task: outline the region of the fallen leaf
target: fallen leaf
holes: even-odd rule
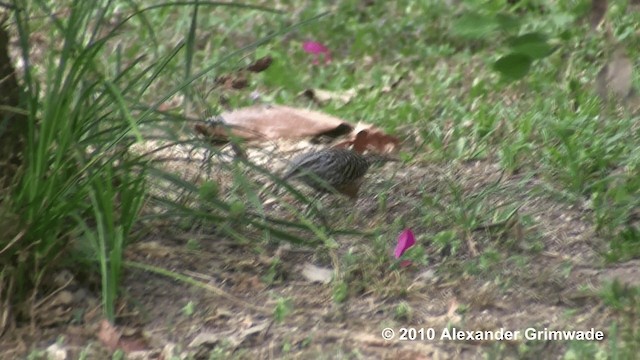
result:
[[[415,276],[414,283],[420,282],[425,283],[430,283],[435,281],[439,278],[438,277],[435,271],[436,270],[431,269],[427,269],[419,273]]]
[[[326,64],[330,63],[332,59],[330,51],[326,46],[318,42],[312,41],[308,41],[303,43],[303,50],[306,52],[314,55],[314,59],[313,64],[318,64],[321,55],[324,59],[324,63]]]
[[[223,112],[216,120],[196,125],[195,130],[202,135],[216,141],[223,141],[231,136],[236,136],[246,140],[270,140],[284,138],[298,138],[331,134],[337,136],[348,133],[352,130],[352,126],[341,119],[319,112],[306,109],[302,109],[279,105],[258,105],[227,112]]]
[[[123,337],[127,337],[136,336],[138,333],[139,335],[139,330],[136,328],[128,326],[125,326],[121,328],[121,336]]]
[[[449,307],[447,313],[447,317],[452,318],[456,315],[456,312],[459,306],[459,304],[456,298],[452,298],[450,302]]]
[[[63,348],[60,344],[56,343],[55,343],[46,348],[46,350],[47,356],[45,357],[49,360],[66,360],[67,358],[67,349]]]
[[[248,141],[267,141],[279,139],[324,138],[335,138],[346,135],[347,140],[338,143],[334,147],[352,147],[356,151],[362,153],[368,150],[378,153],[390,153],[396,151],[400,142],[398,138],[389,135],[371,124],[359,123],[355,126],[341,119],[314,110],[296,108],[280,105],[257,105],[219,114],[220,115],[197,124],[193,127],[196,132],[215,145],[222,145],[228,143],[231,138]]]
[[[223,332],[217,333],[210,333],[201,333],[196,336],[188,345],[189,348],[194,348],[203,346],[215,346],[221,339],[225,339],[229,338],[230,342],[232,339],[229,332],[221,333]]]
[[[250,327],[244,330],[240,333],[241,342],[245,340],[247,338],[255,334],[257,334],[268,328],[269,324],[269,321],[265,321],[261,323]]]
[[[493,69],[501,74],[505,79],[513,81],[520,79],[528,74],[533,60],[529,55],[516,52],[511,52],[495,61],[493,65]]]
[[[222,86],[227,89],[242,89],[247,87],[249,82],[247,78],[240,73],[238,73],[234,76],[226,74],[218,76],[215,80],[215,83],[220,86]]]
[[[104,318],[100,324],[100,329],[97,335],[99,341],[112,352],[118,349],[122,349],[127,354],[134,352],[145,350],[147,346],[146,342],[143,338],[141,333],[139,330],[133,331],[128,328],[127,332],[132,334],[128,336],[123,336],[122,331],[117,329],[107,320]]]
[[[174,343],[168,343],[166,344],[165,344],[161,352],[159,359],[165,360],[174,359],[180,359],[182,358],[178,356],[178,352],[175,350],[179,347]]]
[[[228,309],[222,308],[216,308],[213,314],[204,319],[204,323],[211,326],[215,326],[216,324],[223,323],[227,321],[233,317],[236,314]]]
[[[98,340],[106,347],[113,352],[118,348],[118,344],[121,336],[120,332],[113,326],[111,324],[108,320],[104,319],[100,325],[100,329],[97,335]]]
[[[396,246],[394,252],[395,259],[399,259],[404,253],[407,250],[414,245],[416,241],[413,233],[411,229],[404,229],[398,237]]]
[[[53,296],[45,299],[46,301],[39,303],[36,307],[35,316],[38,320],[39,326],[52,326],[58,324],[66,323],[70,321],[73,315],[72,308],[74,301],[74,297],[73,293],[67,290],[64,290],[57,293]]]
[[[361,153],[370,150],[380,153],[388,153],[396,151],[400,143],[399,139],[385,133],[380,129],[370,124],[358,123],[352,132],[349,139],[338,144],[336,144],[336,147],[353,147],[354,151]]]
[[[329,53],[329,49],[321,43],[313,41],[308,41],[303,43],[303,50],[308,53],[317,54]]]
[[[217,76],[214,80],[215,84],[219,85],[223,85],[226,83],[231,80],[231,75],[227,74]]]
[[[253,275],[251,276],[243,276],[238,279],[236,285],[234,286],[234,290],[241,292],[253,290],[258,291],[265,289],[266,285],[261,281],[259,275]]]
[[[231,83],[231,88],[236,89],[242,89],[247,87],[248,85],[248,80],[245,78],[235,78]]]
[[[273,62],[273,58],[270,56],[265,56],[259,59],[258,59],[253,63],[245,68],[249,71],[258,73],[263,71],[267,69],[271,64]]]
[[[134,244],[129,249],[137,254],[142,254],[147,257],[160,258],[165,258],[169,256],[173,251],[172,249],[163,245],[156,241],[150,241]]]
[[[330,283],[333,276],[333,270],[316,266],[310,263],[305,263],[302,269],[302,274],[308,281],[313,282],[317,282],[321,283],[326,284]]]
[[[216,333],[208,332],[198,334],[188,345],[189,348],[196,348],[204,346],[210,347],[214,346],[222,340],[229,343],[234,347],[238,346],[249,337],[266,329],[269,325],[269,321],[264,321],[263,323],[251,326],[249,328],[238,331],[229,331]]]
[[[142,336],[139,332],[136,336],[126,337],[122,337],[118,345],[126,354],[130,354],[136,352],[144,352],[147,347],[146,341],[142,337]]]
[[[159,105],[158,110],[161,111],[167,111],[178,108],[183,104],[184,100],[184,95],[182,94],[178,94],[173,96],[166,101]]]

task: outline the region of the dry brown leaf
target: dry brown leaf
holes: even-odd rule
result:
[[[67,359],[68,354],[68,350],[65,348],[63,348],[61,344],[55,343],[46,348],[47,357],[45,357],[49,360],[63,360]]]
[[[128,331],[133,334],[129,336],[123,336],[122,331],[117,329],[107,320],[104,318],[100,324],[100,329],[97,335],[98,340],[102,342],[102,344],[112,352],[117,349],[121,349],[126,353],[131,353],[137,351],[141,351],[147,349],[146,342],[139,331]]]
[[[234,79],[233,80],[231,83],[231,88],[236,89],[242,89],[248,87],[248,79],[247,79],[243,77],[239,77]]]
[[[216,120],[204,122],[194,126],[195,131],[214,143],[221,144],[228,142],[231,137],[235,137],[246,140],[253,140],[298,139],[308,137],[318,137],[325,136],[335,138],[347,134],[347,140],[341,142],[335,147],[352,147],[359,152],[371,151],[379,153],[390,153],[396,151],[400,143],[399,139],[385,133],[380,129],[370,124],[358,123],[355,127],[344,120],[316,111],[279,105],[259,105],[222,113]]]
[[[173,252],[172,248],[165,246],[161,244],[157,241],[149,241],[147,242],[143,242],[131,245],[130,250],[138,254],[142,254],[146,257],[161,258],[165,258],[169,256]]]
[[[152,360],[158,359],[163,360],[167,359],[171,359],[174,357],[164,358],[159,357],[164,353],[162,351],[155,349],[157,350],[135,350],[127,353],[126,360]]]
[[[261,280],[259,276],[255,275],[251,276],[242,276],[238,278],[237,283],[234,287],[234,290],[241,292],[248,291],[252,289],[261,290],[266,288],[266,286]]]
[[[227,89],[242,89],[247,87],[249,82],[247,78],[241,73],[237,73],[233,75],[220,75],[215,79],[215,83],[220,86],[222,86]]]
[[[126,337],[122,337],[118,345],[125,353],[129,354],[135,352],[142,351],[147,349],[147,344],[140,333],[141,332],[137,332],[135,336]]]
[[[98,340],[106,347],[113,352],[118,348],[118,344],[120,340],[121,334],[108,320],[104,319],[100,325],[100,329],[97,335]]]
[[[331,269],[319,267],[307,262],[303,265],[301,273],[306,279],[311,282],[318,282],[324,284],[330,283],[333,276],[333,272]]]
[[[196,348],[204,346],[214,346],[223,339],[229,339],[227,340],[236,346],[237,342],[232,336],[233,332],[231,331],[226,332],[221,332],[211,333],[207,332],[198,334],[188,345],[189,348]]]
[[[204,332],[197,335],[188,346],[190,348],[196,348],[205,346],[209,347],[214,346],[222,340],[226,341],[235,347],[238,346],[249,337],[255,334],[259,333],[268,328],[269,321],[265,321],[259,324],[255,325],[249,320],[247,320],[249,327],[238,331],[214,332]]]
[[[599,96],[604,100],[611,98],[620,101],[626,100],[630,94],[632,89],[633,66],[631,60],[627,57],[624,48],[617,48],[614,52],[609,62],[605,65],[597,75],[596,84],[596,90]]]
[[[325,135],[342,135],[351,131],[352,126],[340,119],[320,112],[279,105],[257,105],[223,113],[219,117],[220,121],[211,122],[207,124],[199,124],[194,127],[196,131],[206,137],[218,141],[223,141],[231,135],[248,140],[270,140],[284,138],[298,138]]]
[[[262,323],[254,325],[248,328],[241,331],[239,335],[241,342],[245,340],[247,338],[255,334],[257,334],[263,331],[269,327],[269,321],[263,321]]]
[[[449,307],[447,312],[447,316],[450,317],[454,316],[457,310],[459,305],[456,298],[452,298],[449,304]]]
[[[228,309],[219,307],[215,309],[212,315],[204,319],[204,323],[210,326],[216,326],[217,324],[224,323],[228,321],[235,316],[235,313]]]
[[[74,301],[74,297],[73,293],[67,290],[62,290],[62,291],[55,293],[38,303],[35,310],[34,315],[38,320],[39,326],[52,326],[58,324],[66,323],[72,319],[72,308]]]
[[[352,132],[349,140],[337,144],[336,147],[348,147],[353,146],[354,151],[362,153],[368,150],[380,153],[390,153],[396,151],[400,143],[399,139],[385,133],[380,129],[370,124],[359,122]]]
[[[184,95],[182,94],[178,94],[173,96],[166,101],[159,105],[158,110],[161,111],[167,111],[178,108],[183,104],[184,100]]]
[[[257,73],[265,70],[272,64],[273,60],[271,56],[265,56],[259,59],[258,59],[253,63],[246,68],[248,71]]]

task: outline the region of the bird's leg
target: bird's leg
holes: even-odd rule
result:
[[[329,228],[327,220],[323,210],[321,201],[319,200],[323,197],[324,193],[319,193],[314,196],[311,202],[307,206],[305,212],[305,216],[310,216],[313,209],[315,217],[317,217],[325,228]]]

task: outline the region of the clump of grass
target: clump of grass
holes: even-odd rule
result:
[[[640,350],[640,288],[627,284],[622,284],[617,279],[604,285],[600,292],[600,296],[605,305],[612,311],[615,319],[609,330],[608,337],[608,348],[606,349],[610,357],[619,358],[633,358]]]
[[[116,318],[115,305],[124,262],[124,249],[137,235],[136,229],[144,205],[165,210],[158,213],[145,213],[145,219],[160,217],[176,219],[187,218],[213,222],[227,235],[245,240],[250,232],[238,229],[250,227],[261,231],[264,235],[298,243],[308,242],[290,230],[302,231],[308,228],[305,224],[269,218],[263,212],[257,197],[257,186],[246,174],[252,170],[274,178],[267,170],[248,162],[234,162],[224,169],[233,175],[241,197],[224,198],[211,186],[200,188],[150,161],[149,154],[139,155],[131,147],[143,140],[148,131],[158,128],[173,129],[176,121],[183,123],[187,118],[157,111],[159,106],[179,92],[192,96],[189,85],[230,59],[244,54],[278,35],[292,30],[304,22],[280,29],[239,48],[220,54],[202,69],[195,70],[195,31],[199,25],[198,2],[193,3],[183,41],[169,47],[161,45],[152,13],[182,4],[165,4],[141,9],[131,3],[129,15],[112,24],[115,4],[110,1],[89,2],[72,0],[65,4],[66,16],[59,16],[57,4],[35,0],[15,3],[12,12],[20,42],[21,60],[25,65],[20,76],[24,85],[23,105],[28,125],[23,165],[9,193],[0,200],[1,223],[6,225],[9,236],[0,240],[2,271],[0,275],[3,297],[14,304],[17,317],[28,318],[38,291],[52,271],[61,267],[100,273],[105,316],[112,321]],[[33,29],[41,26],[51,27],[41,65],[31,58]],[[142,39],[127,41],[125,47],[114,46],[122,30],[132,26],[142,26]],[[151,183],[167,185],[168,196],[149,195]],[[226,7],[277,13],[265,7],[229,3]],[[184,69],[181,79],[161,79],[164,73],[174,74],[176,63]],[[135,49],[146,49],[147,41],[156,46],[145,56],[136,55]],[[196,148],[218,151],[200,141],[188,141]],[[178,137],[170,134],[161,140],[175,144]],[[149,106],[145,101],[151,97],[154,105]],[[185,198],[198,199],[190,203]]]
[[[13,12],[21,47],[21,58],[25,64],[31,64],[32,12],[50,14],[50,43],[59,48],[45,54],[48,65],[41,74],[33,66],[25,66],[21,75],[24,85],[23,103],[26,109],[28,127],[23,166],[9,196],[10,212],[15,215],[23,236],[12,243],[10,238],[3,241],[7,256],[3,258],[5,284],[15,282],[16,286],[3,294],[16,304],[17,315],[28,317],[33,304],[28,301],[53,269],[63,266],[73,266],[73,260],[63,259],[70,250],[78,246],[90,249],[91,258],[102,265],[104,301],[112,306],[117,289],[123,249],[146,193],[143,188],[144,164],[131,161],[125,156],[139,131],[124,97],[127,93],[115,86],[115,81],[100,65],[100,57],[106,43],[116,34],[112,31],[103,37],[98,37],[108,5],[72,0],[70,16],[62,20],[43,2],[20,3]],[[107,316],[113,320],[113,307],[106,307]],[[83,228],[85,236],[78,235],[78,228]]]

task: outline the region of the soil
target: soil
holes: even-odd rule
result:
[[[6,332],[0,343],[3,359],[23,358],[40,350],[42,356],[59,353],[72,360],[84,354],[89,359],[109,358],[114,347],[124,348],[129,358],[154,359],[184,358],[211,359],[223,358],[378,359],[472,359],[494,354],[516,359],[543,353],[560,357],[568,343],[552,341],[439,340],[445,328],[476,331],[501,329],[524,332],[527,328],[558,330],[600,330],[608,334],[613,316],[596,294],[602,283],[616,278],[627,284],[638,284],[638,261],[605,265],[599,253],[604,241],[593,231],[587,206],[570,205],[540,190],[541,181],[516,175],[501,175],[496,164],[480,161],[442,167],[390,165],[367,177],[360,199],[355,203],[329,196],[321,200],[325,208],[332,208],[330,218],[337,221],[355,209],[354,227],[362,231],[373,223],[391,225],[395,219],[414,216],[415,199],[425,192],[442,191],[453,178],[468,192],[480,191],[499,181],[502,190],[491,196],[497,204],[510,200],[522,205],[517,214],[519,219],[529,219],[503,233],[502,237],[484,235],[481,229],[453,257],[429,242],[431,230],[414,220],[414,230],[430,259],[428,266],[417,263],[375,274],[374,283],[351,278],[350,296],[343,302],[334,302],[335,288],[331,283],[311,282],[301,269],[308,263],[331,270],[332,263],[325,247],[313,249],[274,242],[245,243],[224,237],[213,228],[149,223],[147,235],[127,248],[126,260],[188,276],[205,285],[197,286],[131,266],[126,267],[116,327],[106,329],[100,311],[99,290],[85,287],[68,273],[58,275],[60,286],[57,294],[39,300],[37,321]],[[504,241],[504,246],[493,246],[508,254],[484,271],[466,271],[463,264],[481,255],[488,241]],[[334,235],[338,245],[334,252],[339,259],[349,252],[370,251],[370,236]],[[380,333],[387,327],[394,329],[398,338],[403,328],[425,329],[427,337],[435,333],[436,340],[384,340]],[[378,212],[379,192],[391,182],[386,212]],[[391,254],[397,234],[386,234]],[[533,239],[537,250],[521,242]],[[369,269],[367,264],[359,265],[362,272]],[[195,242],[200,246],[195,250],[189,244]],[[525,342],[529,351],[522,353]],[[411,309],[404,314],[397,309]]]

